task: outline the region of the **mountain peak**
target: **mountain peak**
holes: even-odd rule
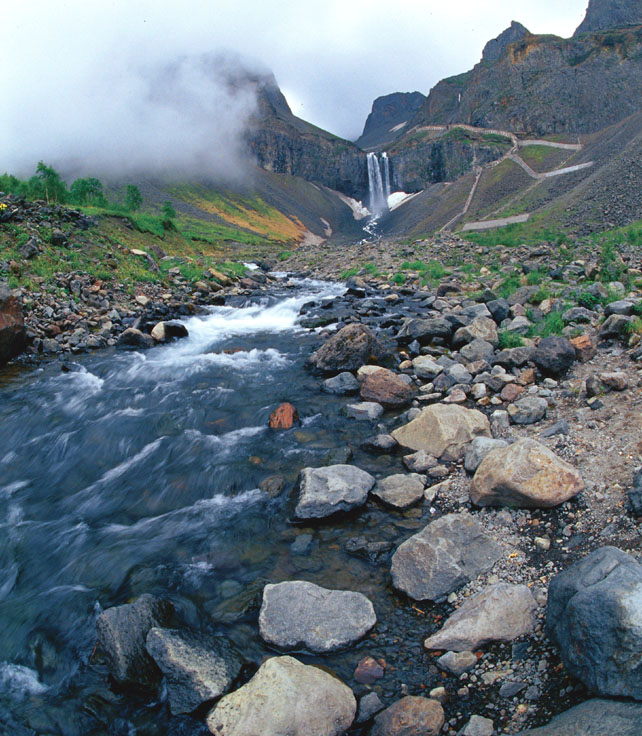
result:
[[[489,41],[485,46],[483,50],[482,57],[482,61],[496,61],[500,59],[508,45],[520,40],[525,36],[530,34],[529,30],[519,22],[512,21],[510,27],[505,30],[496,38]]]
[[[574,37],[585,33],[589,33],[612,29],[623,28],[630,26],[642,25],[642,0],[589,0],[585,18],[575,32]]]

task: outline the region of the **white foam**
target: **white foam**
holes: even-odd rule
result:
[[[30,481],[26,480],[22,481],[16,481],[7,485],[0,487],[0,498],[9,498],[16,492],[26,487],[30,484]]]
[[[20,665],[3,662],[0,665],[0,692],[6,693],[16,698],[22,698],[28,695],[41,694],[47,691],[48,687],[43,684],[39,681],[37,672],[27,667]]]
[[[87,400],[101,391],[105,380],[97,376],[82,367],[81,370],[64,374],[55,381],[64,386],[65,390],[57,393],[56,397],[58,401],[62,406],[65,412],[70,413],[77,413],[83,409]]]

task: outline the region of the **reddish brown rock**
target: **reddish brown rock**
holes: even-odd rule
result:
[[[358,664],[354,674],[355,680],[360,683],[368,685],[372,684],[377,680],[383,678],[385,671],[385,660],[377,660],[369,656],[361,660]]]
[[[407,696],[398,701],[375,717],[375,724],[371,732],[371,736],[433,736],[440,733],[445,720],[443,708],[437,701],[417,696]]]
[[[23,351],[26,345],[26,332],[21,307],[18,299],[14,296],[9,288],[0,283],[0,365],[16,356]]]
[[[375,402],[380,404],[387,409],[399,408],[409,404],[415,393],[414,389],[392,371],[382,368],[365,377],[361,387],[360,394],[362,401]]]
[[[503,401],[508,402],[512,402],[525,391],[524,387],[518,385],[514,383],[509,384],[505,385],[501,392],[500,397]]]
[[[292,404],[285,402],[272,412],[269,419],[269,426],[273,429],[291,429],[295,424],[299,422],[299,415],[297,410]]]
[[[595,356],[596,352],[596,348],[589,335],[585,334],[571,339],[570,342],[575,350],[577,360],[581,362],[586,362]]]
[[[391,358],[391,352],[381,344],[368,327],[362,324],[354,323],[343,328],[327,340],[325,344],[308,359],[308,363],[312,368],[325,373],[334,373],[342,371],[355,371],[364,364],[380,362]]]

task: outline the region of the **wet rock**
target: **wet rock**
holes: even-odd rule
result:
[[[151,347],[154,345],[154,339],[149,335],[145,334],[138,329],[131,327],[124,330],[119,337],[117,343],[118,347],[133,349],[143,349]]]
[[[385,434],[381,434],[366,439],[361,444],[361,449],[373,454],[382,454],[389,453],[397,447],[397,442],[391,435]]]
[[[385,708],[376,692],[370,692],[360,699],[356,722],[360,724],[368,721],[375,715]]]
[[[364,402],[375,402],[381,405],[386,409],[395,409],[403,407],[409,404],[415,393],[415,389],[395,373],[386,369],[382,369],[366,377],[361,385],[360,396]]]
[[[567,339],[562,337],[553,336],[542,339],[537,346],[533,355],[532,360],[544,375],[553,377],[557,377],[566,373],[575,360],[575,349]]]
[[[601,695],[629,697],[642,701],[642,620],[642,566],[631,556],[613,547],[604,547],[593,552],[553,578],[549,587],[547,611],[547,631],[552,640],[559,644],[562,658],[567,669],[591,690]]]
[[[345,549],[347,553],[361,558],[374,565],[379,565],[386,562],[394,547],[393,542],[381,541],[369,541],[363,536],[349,538],[345,544]]]
[[[469,514],[465,513],[450,514],[436,520],[400,545],[393,556],[391,570],[394,587],[416,600],[436,600],[457,589],[481,573],[489,570],[502,556],[501,548],[486,534],[480,524]]]
[[[285,487],[286,481],[285,477],[279,474],[276,474],[263,479],[259,485],[259,488],[266,493],[272,498],[277,497]]]
[[[556,456],[552,451],[534,440],[522,439],[505,448],[495,449],[486,456],[478,468],[471,483],[470,496],[473,503],[480,506],[502,505],[529,508],[548,508],[559,505],[578,494],[584,487],[584,482],[576,469]]]
[[[351,726],[356,713],[356,701],[350,688],[331,675],[315,667],[306,665],[291,657],[272,657],[264,663],[250,681],[237,691],[223,697],[207,717],[207,725],[211,733],[217,736],[292,736],[340,736]]]
[[[639,736],[642,719],[642,704],[601,699],[593,699],[582,703],[568,710],[553,718],[550,723],[542,727],[526,731],[521,731],[517,736],[595,736],[603,734],[613,736]]]
[[[438,658],[437,665],[442,669],[454,675],[458,676],[470,670],[476,666],[478,662],[476,655],[472,651],[454,652],[450,651]]]
[[[486,437],[476,437],[471,443],[466,451],[464,462],[464,466],[467,472],[474,473],[477,469],[483,460],[491,451],[495,449],[507,447],[508,443],[505,440]]]
[[[358,393],[360,389],[360,383],[352,373],[348,372],[343,372],[324,381],[322,385],[322,390],[327,393],[338,395],[349,395]]]
[[[443,708],[437,701],[417,696],[407,696],[398,701],[377,715],[370,736],[435,736],[440,733],[445,720]]]
[[[527,395],[520,399],[514,403],[509,405],[507,410],[513,423],[517,424],[526,425],[533,424],[540,421],[545,417],[548,407],[546,399],[537,396]]]
[[[388,360],[391,356],[390,351],[383,346],[368,327],[362,324],[357,323],[348,325],[327,340],[325,344],[309,357],[308,363],[311,367],[322,372],[330,373],[356,370],[361,366],[370,362],[378,362]]]
[[[153,687],[159,683],[160,673],[154,662],[147,653],[145,646],[146,637],[151,629],[168,623],[173,611],[172,604],[145,593],[133,603],[105,609],[97,618],[96,626],[98,645],[105,656],[110,675],[121,685],[137,685],[143,687]]]
[[[294,425],[299,423],[299,417],[298,410],[291,404],[287,402],[284,402],[271,413],[269,419],[269,427],[272,429],[291,429]]]
[[[426,480],[425,476],[414,473],[410,474],[397,474],[378,480],[374,488],[371,493],[383,502],[388,505],[398,509],[403,509],[408,508],[423,499]]]
[[[364,504],[367,498],[368,493],[375,484],[375,479],[368,473],[354,466],[348,465],[334,465],[329,467],[315,468],[306,468],[301,471],[299,482],[300,487],[299,498],[294,514],[301,519],[322,518],[337,512],[350,510]]]
[[[462,730],[458,732],[457,736],[491,736],[495,733],[493,720],[476,715],[473,715],[469,720]]]
[[[26,346],[26,329],[24,323],[24,319],[19,301],[5,284],[0,283],[0,365],[20,354]]]
[[[497,328],[494,320],[488,317],[476,317],[469,325],[459,328],[455,333],[453,340],[453,346],[458,347],[472,342],[475,340],[482,340],[492,345],[494,349],[499,343]]]
[[[360,640],[376,623],[376,616],[371,602],[363,594],[347,591],[329,590],[305,581],[290,581],[274,585],[266,585],[263,592],[263,599],[259,617],[259,628],[261,636],[268,644],[289,650],[303,647],[314,652],[325,653],[345,648]]]
[[[423,645],[428,649],[444,649],[462,652],[476,649],[491,641],[500,641],[509,642],[521,636],[532,634],[534,630],[534,614],[537,604],[529,588],[525,585],[512,585],[505,583],[499,583],[485,589],[480,593],[465,601],[459,609],[448,618],[442,629],[426,639]]]
[[[381,404],[374,402],[362,402],[354,404],[349,404],[345,407],[346,415],[359,421],[374,421],[381,417],[384,412],[384,408]]]
[[[189,713],[208,701],[219,697],[228,691],[240,671],[241,663],[239,658],[226,643],[219,641],[206,643],[172,630],[153,627],[146,636],[146,649],[166,678],[168,698],[172,714]]]
[[[361,660],[358,664],[355,670],[354,675],[355,680],[362,684],[370,685],[383,677],[385,673],[385,662],[382,660],[377,660],[369,656]]]
[[[151,331],[151,336],[155,342],[164,343],[174,339],[180,339],[188,336],[188,330],[181,322],[168,322],[162,321],[157,323]]]
[[[463,456],[467,447],[476,436],[490,436],[490,425],[485,415],[478,411],[455,405],[436,404],[423,409],[416,419],[392,432],[392,435],[400,445],[415,451],[424,450],[437,458],[448,461],[456,461]]]

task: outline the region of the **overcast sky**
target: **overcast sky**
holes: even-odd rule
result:
[[[233,51],[273,71],[296,115],[349,139],[358,138],[375,97],[397,91],[427,91],[444,77],[466,71],[479,61],[484,44],[505,29],[514,18],[534,32],[570,36],[583,18],[588,0],[456,0],[452,3],[426,0],[179,0],[17,0],[3,6],[0,91],[0,171],[42,158],[54,162],[75,149],[81,158],[103,146],[103,158],[115,155],[119,144],[124,155],[160,156],[163,150],[186,148],[188,158],[198,157],[202,146],[189,143],[196,138],[204,116],[214,117],[219,134],[211,150],[224,158],[232,128],[252,109],[250,100],[222,96],[220,79],[207,80],[202,64],[183,59],[179,75],[164,73],[181,57]],[[151,79],[155,98],[166,87],[165,100],[149,102]],[[202,105],[200,90],[208,90],[210,104]],[[170,131],[182,126],[181,136]],[[180,117],[187,108],[187,120]]]

